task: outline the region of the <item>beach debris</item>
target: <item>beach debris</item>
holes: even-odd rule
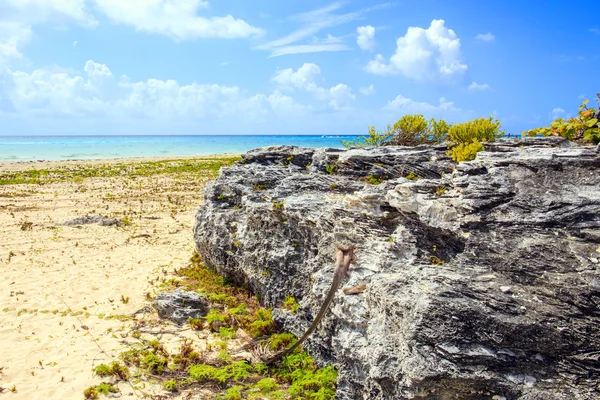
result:
[[[123,224],[121,220],[114,218],[106,218],[99,215],[85,215],[87,216],[78,217],[71,220],[65,221],[60,223],[56,223],[55,226],[75,226],[91,224],[97,224],[101,226],[119,226]]]
[[[187,291],[180,289],[171,292],[167,292],[159,294],[153,304],[157,311],[160,317],[169,319],[178,324],[183,324],[187,322],[188,318],[193,318],[197,319],[206,316],[209,310],[209,303],[207,299],[195,292]]]

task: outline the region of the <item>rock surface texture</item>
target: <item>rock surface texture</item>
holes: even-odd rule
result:
[[[578,147],[558,138],[541,139],[503,140],[490,144],[474,161],[456,165],[445,154],[445,147],[388,147],[344,150],[271,147],[251,151],[235,166],[222,170],[219,178],[205,187],[205,201],[197,213],[194,231],[197,249],[207,264],[259,294],[266,307],[274,307],[274,318],[286,330],[300,336],[313,320],[331,283],[336,242],[356,243],[356,263],[351,266],[344,288],[366,284],[364,292],[347,296],[340,289],[327,316],[303,347],[322,365],[338,365],[339,372],[337,397],[341,399],[600,399],[600,154],[596,147]],[[301,305],[296,315],[280,308],[286,295],[292,295]]]
[[[178,289],[172,292],[160,293],[155,300],[154,305],[160,317],[169,319],[179,324],[184,324],[190,318],[202,318],[209,312],[209,304],[208,300],[197,293]]]

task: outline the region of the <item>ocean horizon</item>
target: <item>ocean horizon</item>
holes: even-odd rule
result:
[[[315,148],[320,147],[343,148],[341,140],[353,139],[357,135],[109,135],[90,135],[88,136],[0,136],[0,161],[28,161],[51,160],[94,159],[145,157],[169,157],[237,153],[243,153],[256,148],[275,145],[290,145]]]

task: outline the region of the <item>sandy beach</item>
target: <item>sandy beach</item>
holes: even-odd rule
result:
[[[0,328],[0,397],[15,399],[81,399],[85,388],[103,381],[92,372],[93,366],[113,360],[135,339],[131,337],[133,326],[140,326],[139,315],[154,318],[149,312],[133,315],[151,304],[151,300],[173,271],[186,265],[194,252],[192,229],[195,211],[202,201],[201,187],[216,175],[215,157],[181,157],[185,162],[208,163],[211,168],[181,168],[166,159],[133,159],[0,163],[0,176],[31,183],[6,183],[0,184]],[[207,339],[208,333],[199,333],[162,321],[149,327],[144,334],[150,338],[159,336],[166,343],[188,337],[198,340]],[[160,386],[120,382],[121,398],[137,398],[165,392]],[[96,224],[65,226],[55,225],[85,215],[99,215],[124,221],[121,226],[103,226]],[[34,176],[26,173],[32,169],[48,171]],[[131,173],[131,166],[140,167]]]

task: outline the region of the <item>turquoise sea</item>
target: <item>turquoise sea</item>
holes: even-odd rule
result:
[[[270,135],[237,136],[213,135],[201,136],[179,135],[163,136],[70,136],[0,137],[0,161],[64,160],[73,159],[98,159],[131,157],[180,156],[231,153],[242,153],[255,148],[273,145],[294,145],[302,147],[343,147],[339,139],[350,139],[356,136],[316,135],[282,135],[278,136]]]

